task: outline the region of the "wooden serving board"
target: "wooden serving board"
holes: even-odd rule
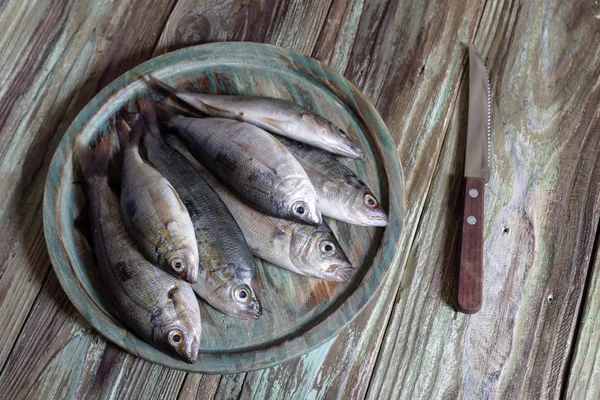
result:
[[[233,373],[271,366],[297,357],[333,337],[361,311],[380,285],[399,254],[398,243],[404,216],[403,176],[394,144],[382,120],[368,99],[342,76],[312,59],[286,49],[255,43],[216,43],[179,50],[150,60],[127,72],[104,89],[84,108],[69,128],[57,149],[49,169],[44,196],[44,226],[46,241],[54,269],[65,291],[75,306],[106,338],[132,353],[151,361],[177,369],[206,373]],[[79,137],[88,142],[101,132],[111,133],[115,113],[151,90],[141,77],[150,72],[169,84],[189,90],[222,94],[261,95],[293,100],[328,118],[348,132],[351,138],[360,143],[366,153],[363,161],[343,160],[370,186],[388,212],[390,221],[386,228],[369,228],[350,225],[332,220],[328,222],[357,271],[349,282],[343,284],[328,282],[295,274],[257,259],[258,285],[264,312],[258,321],[241,320],[221,313],[201,301],[203,332],[199,360],[191,365],[165,354],[131,333],[112,315],[103,295],[103,288],[93,260],[91,245],[73,222],[84,209],[85,197],[79,181],[79,164],[73,154],[75,140]],[[161,94],[152,92],[153,97],[160,98]]]

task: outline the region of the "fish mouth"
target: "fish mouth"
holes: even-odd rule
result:
[[[308,224],[318,225],[322,224],[323,221],[321,213],[317,210],[315,205],[314,211],[309,213],[305,216],[297,218],[303,222],[310,223]]]
[[[193,364],[197,361],[199,350],[199,341],[195,338],[194,338],[191,344],[186,349],[186,353],[184,358],[187,363]]]
[[[367,226],[383,227],[387,226],[388,222],[387,217],[386,215],[377,215],[379,216],[371,217],[367,223]]]
[[[258,320],[261,315],[262,315],[262,311],[259,306],[249,309],[245,309],[237,311],[234,316],[248,320]]]
[[[198,269],[196,268],[186,268],[183,272],[179,274],[179,277],[183,280],[191,284],[193,284],[197,283],[198,277]]]
[[[347,264],[333,264],[328,270],[328,276],[332,281],[341,282],[346,282],[355,269],[351,265]]]
[[[346,144],[346,146],[341,146],[337,149],[340,154],[347,157],[354,159],[359,159],[359,160],[364,158],[364,151],[353,142],[349,140],[348,140]]]

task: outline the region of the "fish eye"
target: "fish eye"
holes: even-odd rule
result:
[[[168,337],[170,343],[174,345],[177,345],[183,341],[183,332],[177,329],[174,329],[169,332]]]
[[[334,254],[336,248],[334,243],[330,241],[326,240],[325,240],[320,243],[320,250],[322,254],[329,256]]]
[[[364,196],[364,202],[368,207],[373,208],[377,206],[378,204],[377,200],[371,195],[367,193]]]
[[[339,132],[341,136],[346,137],[348,137],[347,133],[342,129],[340,128],[338,128],[338,132]]]
[[[173,269],[177,272],[181,272],[184,268],[184,266],[182,260],[179,258],[175,258],[171,261],[171,265]]]
[[[292,213],[296,216],[300,217],[305,215],[308,211],[308,207],[307,204],[301,201],[296,201],[292,206]]]
[[[247,287],[243,286],[237,288],[234,293],[235,299],[240,302],[248,302],[250,299],[250,295],[249,290]]]

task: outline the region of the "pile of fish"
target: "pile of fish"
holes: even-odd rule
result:
[[[216,309],[234,317],[257,319],[261,314],[260,296],[257,292],[254,256],[299,274],[339,282],[347,281],[354,269],[323,216],[363,226],[386,226],[386,214],[370,189],[333,155],[360,159],[364,155],[342,130],[327,120],[294,103],[272,98],[205,94],[181,92],[148,75],[147,82],[182,105],[180,109],[161,103],[154,104],[150,97],[138,101],[139,112],[119,114],[115,123],[122,161],[118,194],[109,185],[108,170],[114,147],[108,134],[101,135],[91,146],[77,141],[76,150],[90,206],[93,245],[101,277],[111,304],[124,323],[149,343],[190,363],[197,360],[201,334],[200,311],[196,294]]]

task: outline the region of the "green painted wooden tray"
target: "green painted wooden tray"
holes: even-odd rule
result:
[[[233,373],[271,366],[297,357],[333,337],[361,311],[381,284],[389,268],[397,265],[398,245],[404,214],[403,177],[394,144],[381,118],[367,98],[345,78],[311,58],[274,46],[249,43],[215,43],[183,49],[152,59],[127,72],[104,89],[81,111],[62,139],[50,165],[44,196],[44,227],[48,250],[56,273],[65,291],[77,309],[108,339],[130,352],[153,362],[182,370],[206,373]],[[370,185],[390,215],[390,224],[385,228],[365,228],[329,220],[330,225],[357,271],[348,283],[338,284],[301,276],[257,260],[258,278],[264,312],[259,321],[248,321],[226,316],[201,302],[203,333],[199,358],[196,364],[192,365],[168,356],[131,333],[108,311],[89,243],[73,223],[85,205],[83,189],[75,182],[79,179],[78,162],[72,157],[76,137],[89,141],[101,132],[110,132],[110,118],[120,109],[150,90],[140,77],[149,72],[172,85],[205,92],[226,94],[263,95],[293,100],[327,117],[347,131],[350,136],[361,143],[366,153],[364,161],[344,161]]]

